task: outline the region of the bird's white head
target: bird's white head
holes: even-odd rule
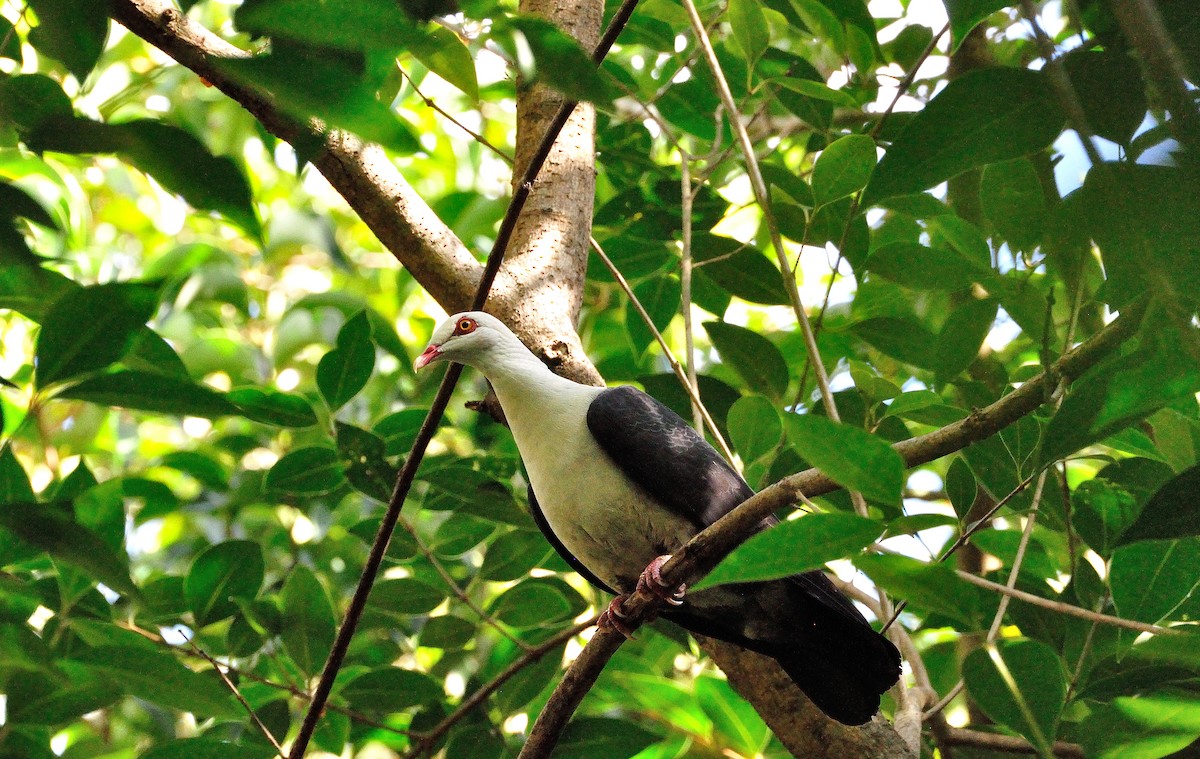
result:
[[[515,350],[528,354],[527,350],[505,324],[487,313],[473,311],[455,314],[442,323],[434,330],[428,347],[414,362],[415,368],[419,370],[437,361],[445,360],[465,364],[482,370],[487,368],[486,364],[495,360],[497,353],[506,353]]]

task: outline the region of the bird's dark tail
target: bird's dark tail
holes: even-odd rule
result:
[[[896,682],[900,673],[899,653],[889,640],[864,626],[865,635],[859,635],[855,643],[830,638],[772,653],[783,669],[796,684],[824,713],[843,724],[858,725],[868,722],[879,709],[881,695]]]
[[[813,572],[791,578],[798,624],[789,645],[774,645],[770,653],[802,691],[826,714],[844,724],[857,725],[867,722],[879,709],[881,695],[897,681],[901,673],[901,658],[898,650],[888,639],[874,630],[848,600],[837,591],[823,574]]]

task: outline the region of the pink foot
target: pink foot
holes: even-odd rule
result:
[[[625,624],[626,615],[623,608],[623,601],[628,598],[628,594],[623,594],[614,598],[605,610],[599,617],[597,625],[600,630],[609,632],[615,631],[631,641],[634,637],[633,630]]]
[[[650,563],[639,578],[637,586],[638,591],[644,589],[672,606],[678,606],[682,605],[686,590],[686,584],[681,584],[673,589],[667,586],[661,575],[661,566],[672,557],[668,554],[659,556]]]
[[[635,591],[643,590],[673,606],[682,605],[687,585],[681,584],[673,589],[667,586],[661,575],[661,568],[666,561],[670,559],[671,555],[663,555],[654,559],[639,577]],[[613,599],[599,618],[597,624],[600,630],[618,632],[628,639],[634,639],[633,630],[624,622],[627,618],[623,604],[630,594],[622,594]]]

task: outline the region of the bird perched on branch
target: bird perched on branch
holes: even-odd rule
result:
[[[877,712],[881,694],[898,681],[901,657],[893,644],[877,632],[821,571],[811,571],[774,581],[724,585],[685,595],[683,588],[664,588],[658,571],[664,560],[696,534],[754,494],[731,466],[679,416],[648,395],[632,387],[603,388],[580,384],[552,373],[501,321],[481,311],[454,315],[434,331],[430,344],[415,362],[417,370],[437,361],[454,361],[478,369],[491,382],[527,470],[534,519],[556,551],[589,582],[613,594],[633,592],[639,582],[668,601],[663,617],[689,630],[773,657],[803,692],[826,714],[844,724],[864,724]],[[622,631],[620,595],[601,618],[603,623]],[[766,530],[778,520],[766,519],[758,527]]]

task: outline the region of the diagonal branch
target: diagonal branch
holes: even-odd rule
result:
[[[254,116],[270,133],[293,144],[300,142],[310,153],[313,145],[319,146],[310,160],[398,261],[448,310],[462,310],[469,302],[483,271],[480,263],[407,182],[381,147],[365,143],[346,132],[321,133],[283,114],[264,93],[235,80],[214,64],[220,59],[244,58],[250,55],[183,14],[167,0],[110,0],[109,11],[115,20],[198,75]]]

